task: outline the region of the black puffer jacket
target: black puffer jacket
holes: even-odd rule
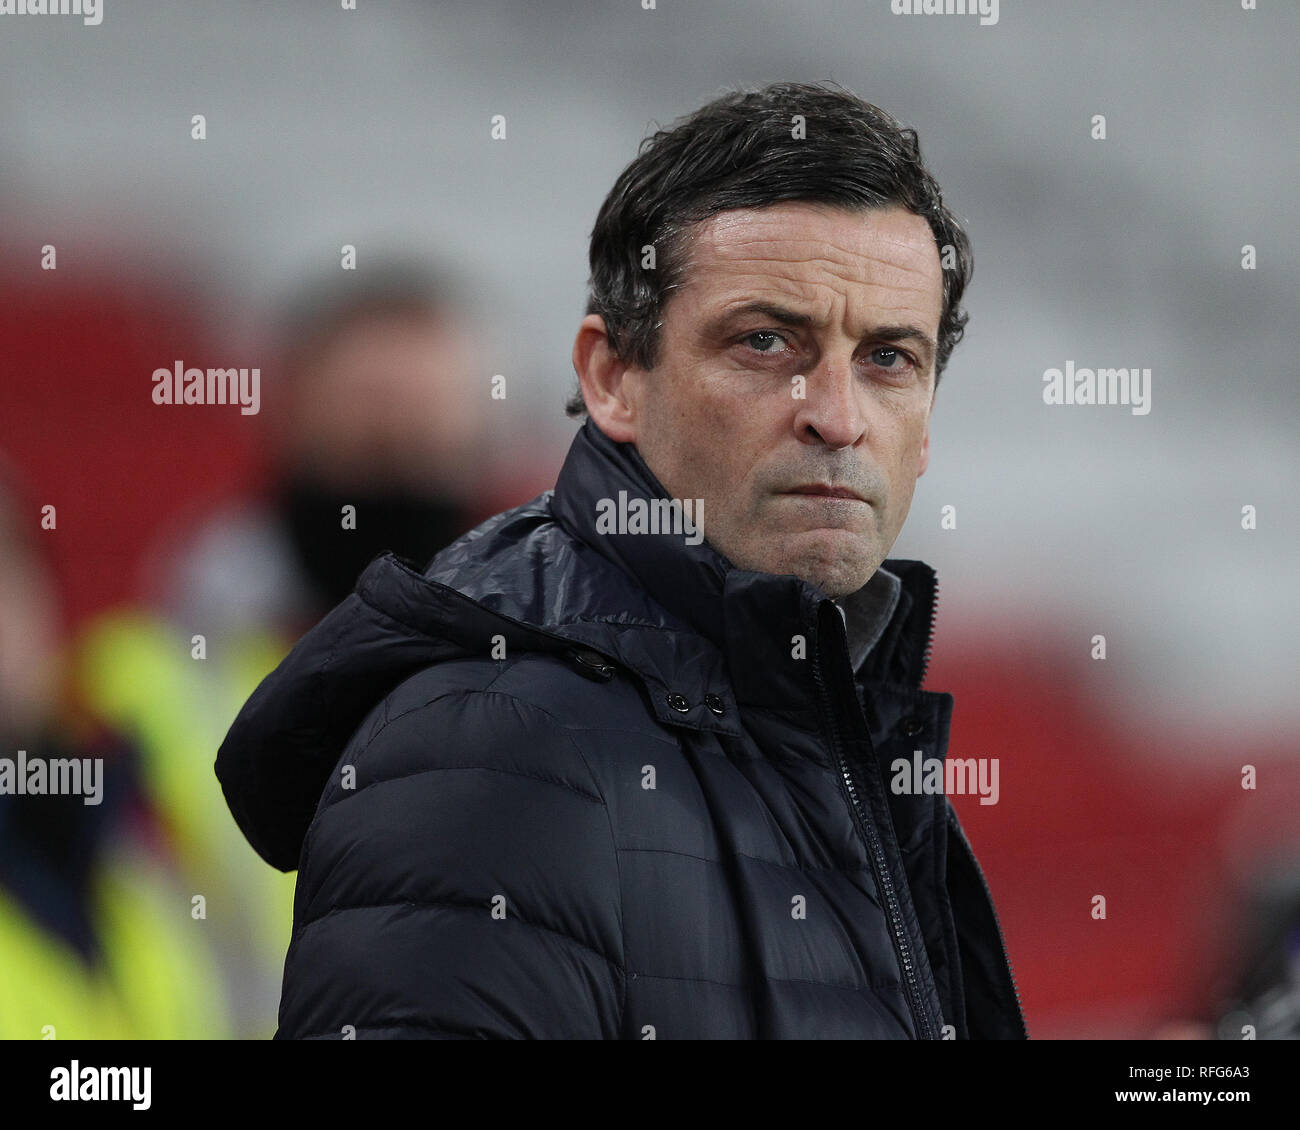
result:
[[[424,576],[390,555],[372,562],[348,598],[307,634],[243,707],[215,763],[229,806],[256,851],[281,870],[300,869],[276,1038],[404,1037],[669,1038],[1025,1038],[1025,1027],[987,887],[946,796],[896,796],[885,786],[894,757],[945,756],[952,696],[922,690],[936,596],[933,571],[919,562],[888,560],[904,589],[886,631],[855,674],[837,605],[797,578],[737,571],[707,545],[672,535],[596,533],[598,500],[665,496],[634,447],[613,442],[588,421],[576,437],[554,491],[491,519],[437,555]]]

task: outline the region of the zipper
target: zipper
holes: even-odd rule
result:
[[[921,1039],[935,1039],[932,1023],[921,996],[916,966],[906,933],[900,906],[877,828],[864,809],[851,767],[841,749],[833,702],[828,694],[822,671],[821,650],[819,645],[818,657],[813,669],[814,679],[827,710],[832,751],[849,796],[851,809],[866,843],[878,889],[883,895],[897,959],[904,976],[906,994],[915,1025]]]
[[[981,868],[959,822],[951,811],[949,822],[957,831],[959,841],[963,848],[982,887],[995,924],[995,929],[1015,1000],[1022,1035],[1025,1040],[1029,1038],[1023,1007],[1016,984],[1014,971],[1005,944],[1004,937],[993,898]]]
[[[937,605],[939,585],[937,575],[933,578],[933,585],[929,593],[929,625],[917,685],[918,689],[923,686],[926,672],[930,661],[937,616]]]

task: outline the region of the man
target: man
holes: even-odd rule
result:
[[[268,862],[299,873],[278,1038],[1024,1038],[1025,1028],[989,893],[946,796],[892,794],[885,769],[896,756],[944,756],[952,697],[922,690],[935,606],[935,574],[920,562],[887,559],[928,459],[928,424],[938,378],[966,320],[958,305],[972,266],[967,242],[921,162],[914,135],[872,106],[830,87],[785,84],[721,97],[644,145],[605,200],[591,238],[592,295],[573,350],[585,420],[552,491],[491,519],[436,556],[423,575],[390,555],[371,563],[350,597],[312,630],[251,698],[222,745],[216,768],[239,826]]]

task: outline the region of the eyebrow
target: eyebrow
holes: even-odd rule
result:
[[[757,314],[779,323],[803,329],[814,324],[812,315],[792,310],[779,304],[761,300],[753,300],[731,308],[709,320],[704,327],[705,335],[711,337],[721,334],[732,323],[750,315]],[[874,327],[862,338],[890,342],[911,340],[923,347],[927,354],[926,361],[931,360],[935,356],[936,344],[933,338],[920,327],[907,324],[893,324]]]

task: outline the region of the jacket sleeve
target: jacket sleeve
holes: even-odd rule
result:
[[[395,695],[374,712],[344,750],[306,837],[295,900],[294,931],[286,961],[278,1038],[618,1038],[625,990],[618,863],[605,801],[572,733],[542,707],[490,689],[445,690],[432,698]]]

